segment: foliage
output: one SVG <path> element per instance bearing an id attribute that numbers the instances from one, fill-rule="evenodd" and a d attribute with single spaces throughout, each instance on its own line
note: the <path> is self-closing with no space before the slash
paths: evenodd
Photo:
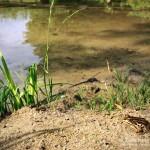
<path id="1" fill-rule="evenodd" d="M 108 7 L 108 5 L 111 6 L 122 6 L 120 7 L 128 6 L 135 10 L 136 8 L 136 10 L 141 9 L 150 8 L 150 0 L 55 0 L 55 3 L 64 4 L 83 4 L 94 5 L 92 4 L 99 6 L 97 5 L 104 6 Z M 8 0 L 5 2 L 29 2 L 27 3 L 34 2 L 36 3 L 41 2 L 43 4 L 49 4 L 53 2 L 53 0 Z M 1 3 L 1 0 L 0 1 Z"/>
<path id="2" fill-rule="evenodd" d="M 29 69 L 27 77 L 23 84 L 23 87 L 24 85 L 22 92 L 19 88 L 14 82 L 12 76 L 10 72 L 3 56 L 0 51 L 0 58 L 2 63 L 2 67 L 1 65 L 0 68 L 7 82 L 7 84 L 0 80 L 0 115 L 4 116 L 5 114 L 10 113 L 15 110 L 17 110 L 24 106 L 38 106 L 41 104 L 41 100 L 39 98 L 39 92 L 41 92 L 46 98 L 48 103 L 49 103 L 56 98 L 58 98 L 58 95 L 53 96 L 53 87 L 59 85 L 63 86 L 62 85 L 66 83 L 53 83 L 53 81 L 52 79 L 48 79 L 48 84 L 46 75 L 44 75 L 43 80 L 43 84 L 38 81 L 40 80 L 37 80 L 37 65 L 35 64 L 32 65 Z"/>
<path id="3" fill-rule="evenodd" d="M 146 107 L 150 106 L 150 79 L 146 78 L 141 84 L 136 87 L 133 86 L 128 83 L 128 74 L 126 73 L 122 75 L 119 74 L 117 70 L 114 70 L 114 76 L 116 80 L 114 84 L 113 82 L 112 85 L 105 90 L 102 90 L 97 94 L 87 103 L 86 98 L 83 97 L 83 91 L 78 93 L 78 99 L 80 98 L 81 100 L 77 102 L 77 107 L 85 106 L 86 108 L 87 104 L 91 110 L 95 109 L 101 111 L 105 110 L 110 111 L 112 111 L 116 109 L 122 110 L 127 107 L 132 107 L 137 110 L 146 108 Z"/>
<path id="4" fill-rule="evenodd" d="M 138 10 L 139 9 L 150 8 L 150 0 L 127 0 L 126 4 L 130 6 L 134 9 Z"/>

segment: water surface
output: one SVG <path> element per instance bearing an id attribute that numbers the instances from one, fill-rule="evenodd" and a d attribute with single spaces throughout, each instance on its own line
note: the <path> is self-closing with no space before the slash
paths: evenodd
<path id="1" fill-rule="evenodd" d="M 63 20 L 66 17 L 75 11 L 76 9 L 62 8 L 53 9 L 52 28 L 49 34 L 49 41 L 51 44 L 49 52 L 49 69 L 53 76 L 56 80 L 73 82 L 82 78 L 88 78 L 90 77 L 98 72 L 102 75 L 107 73 L 106 59 L 108 59 L 112 67 L 122 67 L 126 66 L 137 67 L 146 71 L 150 69 L 150 19 L 147 19 L 136 17 L 127 16 L 125 12 L 118 11 L 111 14 L 106 13 L 99 8 L 87 9 L 82 11 L 75 15 L 62 26 L 56 35 L 55 32 Z M 47 34 L 49 9 L 45 8 L 41 9 L 17 8 L 0 8 L 0 47 L 12 72 L 24 69 L 34 63 L 39 64 L 39 69 L 42 73 L 42 59 L 45 53 L 47 41 Z"/>
<path id="2" fill-rule="evenodd" d="M 10 69 L 14 77 L 15 77 L 15 72 L 23 72 L 22 76 L 26 74 L 26 71 L 23 71 L 25 68 L 31 66 L 31 64 L 36 63 L 38 64 L 40 61 L 40 57 L 34 54 L 34 51 L 35 47 L 29 43 L 25 43 L 26 37 L 27 28 L 26 24 L 30 21 L 30 14 L 27 12 L 24 13 L 24 9 L 12 8 L 0 8 L 1 9 L 0 12 L 1 12 L 0 17 L 0 48 L 4 56 L 8 66 Z"/>

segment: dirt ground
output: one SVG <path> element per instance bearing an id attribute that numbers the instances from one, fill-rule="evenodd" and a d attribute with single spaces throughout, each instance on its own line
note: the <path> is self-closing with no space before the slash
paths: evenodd
<path id="1" fill-rule="evenodd" d="M 9 116 L 4 119 L 0 121 L 0 150 L 22 150 L 26 149 L 37 150 L 95 150 L 104 150 L 108 149 L 113 150 L 121 150 L 119 149 L 128 150 L 149 150 L 150 146 L 150 132 L 146 133 L 137 133 L 128 125 L 123 121 L 126 114 L 136 117 L 141 117 L 145 119 L 150 122 L 150 108 L 143 110 L 137 111 L 129 107 L 124 110 L 116 110 L 110 113 L 106 111 L 100 112 L 94 110 L 84 109 L 80 105 L 79 108 L 75 107 L 68 107 L 67 101 L 72 100 L 72 102 L 78 101 L 74 97 L 75 91 L 84 87 L 91 90 L 91 87 L 99 86 L 101 88 L 105 86 L 102 85 L 100 86 L 100 82 L 92 83 L 82 84 L 74 87 L 67 91 L 67 93 L 62 96 L 60 100 L 52 102 L 50 106 L 44 104 L 38 108 L 31 108 L 25 107 L 13 113 Z M 86 96 L 90 99 L 92 95 L 91 91 L 87 90 Z M 140 76 L 136 75 L 133 79 L 137 79 L 139 82 Z M 133 71 L 129 78 L 133 77 Z"/>
<path id="2" fill-rule="evenodd" d="M 136 111 L 132 109 L 127 109 L 123 111 L 115 111 L 110 114 L 106 112 L 100 113 L 96 111 L 86 110 L 71 109 L 65 112 L 61 112 L 56 109 L 52 111 L 48 107 L 42 111 L 42 109 L 37 111 L 35 108 L 31 109 L 27 107 L 25 107 L 17 111 L 7 118 L 1 121 L 0 126 L 0 150 L 21 150 L 25 149 L 38 150 L 81 150 L 79 149 L 87 150 L 97 150 L 106 149 L 117 150 L 121 149 L 128 150 L 130 149 L 135 150 L 142 150 L 140 149 L 148 150 L 150 146 L 150 133 L 142 134 L 136 133 L 126 126 L 123 122 L 123 118 L 125 114 L 129 114 L 133 116 L 143 117 L 150 121 L 150 109 L 145 110 L 141 111 Z"/>

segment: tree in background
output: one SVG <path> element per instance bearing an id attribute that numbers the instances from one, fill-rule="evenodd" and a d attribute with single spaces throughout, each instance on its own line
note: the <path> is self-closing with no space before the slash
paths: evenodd
<path id="1" fill-rule="evenodd" d="M 63 3 L 66 4 L 85 4 L 94 5 L 92 4 L 99 6 L 99 5 L 102 6 L 124 6 L 131 7 L 133 9 L 137 9 L 135 10 L 141 9 L 150 8 L 150 0 L 55 0 L 55 3 L 60 4 L 60 3 L 63 4 Z M 52 1 L 50 0 L 0 0 L 0 3 L 9 2 L 15 2 L 13 3 L 18 2 L 41 2 L 43 4 L 48 4 Z"/>
<path id="2" fill-rule="evenodd" d="M 133 9 L 139 9 L 150 8 L 150 0 L 126 0 L 127 5 L 131 6 Z"/>

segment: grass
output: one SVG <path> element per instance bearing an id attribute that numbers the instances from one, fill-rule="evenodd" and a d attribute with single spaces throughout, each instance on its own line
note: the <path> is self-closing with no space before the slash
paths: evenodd
<path id="1" fill-rule="evenodd" d="M 9 96 L 11 96 L 13 98 L 13 102 L 11 98 L 10 100 L 10 104 L 11 103 L 13 109 L 16 110 L 22 107 L 23 105 L 23 103 L 21 99 L 20 98 L 20 92 L 18 88 L 15 84 L 11 74 L 8 68 L 5 60 L 1 52 L 0 53 L 0 58 L 3 66 L 4 67 L 0 66 L 0 70 L 1 70 L 8 84 L 9 85 L 5 85 L 3 81 L 1 79 L 1 86 L 0 88 L 2 92 L 0 96 L 1 96 L 1 100 L 0 109 L 6 108 L 7 106 L 7 102 L 6 104 L 8 97 Z M 6 105 L 4 106 L 3 107 L 3 102 Z M 7 96 L 6 94 L 7 92 Z M 6 111 L 7 113 L 7 110 Z"/>
<path id="2" fill-rule="evenodd" d="M 116 109 L 122 110 L 126 108 L 127 107 L 131 107 L 136 110 L 144 109 L 150 106 L 150 78 L 147 77 L 143 82 L 136 86 L 136 87 L 129 83 L 128 78 L 128 73 L 120 74 L 119 74 L 117 70 L 114 70 L 113 75 L 113 76 L 115 79 L 115 80 L 109 87 L 108 85 L 106 90 L 101 90 L 87 101 L 87 97 L 86 96 L 84 97 L 86 91 L 81 92 L 79 89 L 80 92 L 77 92 L 79 97 L 83 100 L 81 101 L 77 100 L 77 108 L 81 107 L 87 108 L 87 107 L 92 110 L 105 111 L 103 110 L 112 111 Z"/>
<path id="3" fill-rule="evenodd" d="M 21 91 L 17 85 L 15 83 L 9 70 L 5 60 L 1 52 L 0 53 L 0 58 L 2 62 L 2 66 L 0 66 L 0 68 L 7 82 L 8 83 L 4 83 L 1 79 L 0 82 L 0 115 L 3 116 L 14 111 L 15 110 L 17 110 L 24 106 L 30 106 L 28 107 L 38 106 L 36 107 L 40 106 L 42 101 L 41 100 L 39 97 L 39 92 L 41 92 L 46 99 L 48 104 L 49 103 L 59 97 L 60 97 L 61 92 L 55 95 L 53 95 L 53 90 L 54 86 L 61 86 L 68 83 L 53 83 L 53 80 L 50 78 L 46 79 L 48 78 L 44 75 L 44 77 L 42 79 L 43 83 L 38 82 L 41 81 L 37 79 L 37 66 L 38 65 L 34 64 L 30 67 L 29 68 L 27 77 L 23 84 L 23 90 Z"/>
<path id="4" fill-rule="evenodd" d="M 107 88 L 105 90 L 101 90 L 89 99 L 89 97 L 85 99 L 85 92 L 87 92 L 87 88 L 82 88 L 77 90 L 77 95 L 73 96 L 77 101 L 73 104 L 68 104 L 73 107 L 77 107 L 79 109 L 83 108 L 88 106 L 89 109 L 94 110 L 102 111 L 106 110 L 108 111 L 112 111 L 116 109 L 122 110 L 127 107 L 131 107 L 137 110 L 146 108 L 150 106 L 150 80 L 149 76 L 140 84 L 135 87 L 129 83 L 128 78 L 128 73 L 119 74 L 117 70 L 113 70 L 113 76 L 115 79 L 110 86 L 107 85 L 103 87 Z M 39 98 L 39 92 L 41 92 L 46 99 L 48 103 L 61 97 L 61 93 L 59 93 L 54 96 L 53 93 L 53 87 L 59 85 L 63 85 L 67 83 L 53 83 L 53 80 L 49 77 L 47 81 L 47 76 L 45 75 L 46 71 L 44 71 L 43 84 L 39 84 L 39 80 L 37 78 L 37 67 L 35 63 L 29 68 L 27 77 L 24 82 L 24 86 L 21 92 L 19 88 L 15 83 L 9 70 L 2 53 L 0 53 L 0 57 L 2 64 L 0 68 L 7 82 L 7 85 L 0 79 L 0 115 L 3 116 L 15 110 L 17 110 L 24 106 L 37 106 L 37 107 L 41 105 L 41 101 Z"/>

